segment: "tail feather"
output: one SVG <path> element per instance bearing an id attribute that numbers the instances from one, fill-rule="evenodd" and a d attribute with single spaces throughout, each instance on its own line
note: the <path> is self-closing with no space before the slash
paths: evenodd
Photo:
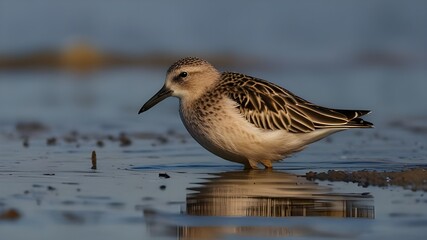
<path id="1" fill-rule="evenodd" d="M 319 126 L 321 128 L 372 128 L 374 125 L 370 122 L 366 121 L 360 117 L 368 114 L 372 111 L 368 110 L 355 110 L 335 109 L 331 109 L 331 110 L 339 113 L 344 115 L 348 120 L 348 122 L 343 125 L 325 125 L 321 127 Z"/>
<path id="2" fill-rule="evenodd" d="M 370 128 L 374 127 L 373 123 L 363 120 L 365 119 L 359 118 L 355 118 L 348 122 L 345 126 L 351 128 L 355 127 L 360 128 Z"/>
<path id="3" fill-rule="evenodd" d="M 372 111 L 368 110 L 349 110 L 337 109 L 333 109 L 333 111 L 340 113 L 346 116 L 349 120 L 354 119 L 368 114 Z"/>

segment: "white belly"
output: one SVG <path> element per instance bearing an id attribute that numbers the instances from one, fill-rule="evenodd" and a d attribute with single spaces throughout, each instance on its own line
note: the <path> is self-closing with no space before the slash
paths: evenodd
<path id="1" fill-rule="evenodd" d="M 204 112 L 198 112 L 191 108 L 186 108 L 180 107 L 181 118 L 185 126 L 194 139 L 205 148 L 211 152 L 227 160 L 240 163 L 246 164 L 250 161 L 260 162 L 265 160 L 272 161 L 277 161 L 282 159 L 291 153 L 302 150 L 307 144 L 316 141 L 329 134 L 331 130 L 317 130 L 310 133 L 302 133 L 300 134 L 290 133 L 284 130 L 265 130 L 256 127 L 245 119 L 234 106 L 232 101 L 224 98 L 220 109 L 213 114 L 208 111 Z"/>

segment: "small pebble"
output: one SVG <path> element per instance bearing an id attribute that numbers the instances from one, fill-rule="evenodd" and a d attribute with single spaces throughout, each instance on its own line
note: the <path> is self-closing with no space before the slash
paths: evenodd
<path id="1" fill-rule="evenodd" d="M 132 142 L 125 134 L 120 134 L 119 139 L 121 148 L 122 147 L 130 146 L 132 143 Z"/>
<path id="2" fill-rule="evenodd" d="M 25 138 L 23 141 L 23 147 L 28 148 L 29 146 L 29 142 L 28 138 Z"/>
<path id="3" fill-rule="evenodd" d="M 54 137 L 50 137 L 52 138 L 48 138 L 46 141 L 46 142 L 48 146 L 52 146 L 57 144 L 57 139 Z"/>
<path id="4" fill-rule="evenodd" d="M 16 220 L 20 218 L 21 216 L 21 214 L 15 209 L 9 209 L 2 212 L 0 212 L 0 220 Z"/>
<path id="5" fill-rule="evenodd" d="M 166 179 L 171 177 L 166 173 L 159 173 L 159 177 L 162 178 L 166 178 Z"/>
<path id="6" fill-rule="evenodd" d="M 102 140 L 98 140 L 96 143 L 97 146 L 100 147 L 104 147 L 104 142 Z"/>

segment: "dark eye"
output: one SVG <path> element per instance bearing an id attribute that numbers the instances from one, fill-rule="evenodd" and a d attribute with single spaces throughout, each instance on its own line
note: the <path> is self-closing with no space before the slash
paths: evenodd
<path id="1" fill-rule="evenodd" d="M 181 72 L 179 75 L 179 77 L 183 78 L 187 77 L 188 73 L 186 72 Z"/>

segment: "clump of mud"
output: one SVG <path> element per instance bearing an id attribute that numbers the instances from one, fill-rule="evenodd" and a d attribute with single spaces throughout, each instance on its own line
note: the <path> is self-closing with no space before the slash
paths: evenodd
<path id="1" fill-rule="evenodd" d="M 48 128 L 43 124 L 39 122 L 18 122 L 15 127 L 17 131 L 21 133 L 22 134 L 28 135 L 29 134 L 33 134 L 39 132 L 43 132 L 47 130 Z"/>
<path id="2" fill-rule="evenodd" d="M 335 181 L 340 181 L 357 183 L 361 186 L 366 187 L 371 186 L 369 185 L 383 187 L 392 185 L 397 186 L 401 186 L 407 189 L 427 191 L 427 170 L 423 168 L 415 168 L 411 169 L 407 169 L 399 172 L 383 172 L 363 170 L 359 171 L 351 172 L 331 170 L 327 172 L 323 172 L 319 173 L 311 171 L 305 174 L 305 177 L 310 180 Z"/>

